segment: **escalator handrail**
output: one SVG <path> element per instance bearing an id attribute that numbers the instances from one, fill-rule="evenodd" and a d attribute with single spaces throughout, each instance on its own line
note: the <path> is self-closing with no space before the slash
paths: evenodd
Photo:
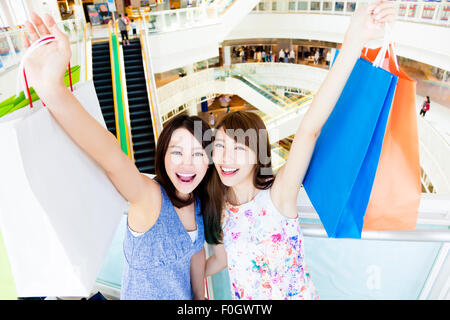
<path id="1" fill-rule="evenodd" d="M 141 20 L 139 20 L 139 38 L 141 45 L 141 52 L 143 59 L 144 68 L 146 77 L 148 96 L 149 98 L 153 128 L 155 135 L 155 143 L 156 143 L 159 137 L 158 128 L 156 124 L 155 108 L 153 100 L 153 94 L 151 89 L 152 87 L 150 81 L 151 74 L 150 73 L 149 67 L 147 63 L 147 57 L 145 47 L 144 33 L 145 31 L 143 27 L 142 26 Z"/>
<path id="2" fill-rule="evenodd" d="M 120 69 L 118 53 L 118 43 L 117 34 L 113 25 L 112 20 L 108 24 L 108 37 L 110 52 L 110 58 L 112 79 L 113 89 L 114 105 L 114 109 L 116 124 L 116 136 L 118 140 L 122 150 L 125 154 L 131 158 L 129 139 L 128 135 L 127 124 L 124 118 L 124 103 L 122 82 L 120 76 Z M 119 110 L 119 101 L 121 105 L 121 110 Z M 117 74 L 116 70 L 119 70 L 119 74 Z M 120 93 L 117 91 L 120 90 Z M 123 126 L 121 125 L 123 122 Z"/>
<path id="3" fill-rule="evenodd" d="M 90 29 L 91 29 L 91 24 L 90 22 L 86 22 L 84 26 L 84 53 L 85 71 L 85 81 L 89 80 L 88 79 L 88 68 L 87 51 L 87 47 L 88 37 L 87 30 Z"/>

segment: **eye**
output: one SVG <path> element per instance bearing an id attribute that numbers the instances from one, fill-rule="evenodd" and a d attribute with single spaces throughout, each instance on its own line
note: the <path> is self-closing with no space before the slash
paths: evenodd
<path id="1" fill-rule="evenodd" d="M 224 145 L 220 143 L 215 143 L 214 146 L 216 148 L 224 148 Z"/>
<path id="2" fill-rule="evenodd" d="M 201 152 L 195 152 L 193 155 L 197 157 L 203 157 L 203 153 Z"/>
<path id="3" fill-rule="evenodd" d="M 171 154 L 174 155 L 181 155 L 183 154 L 179 151 L 172 151 Z"/>
<path id="4" fill-rule="evenodd" d="M 235 148 L 236 150 L 240 150 L 245 151 L 246 149 L 242 146 L 236 146 Z"/>

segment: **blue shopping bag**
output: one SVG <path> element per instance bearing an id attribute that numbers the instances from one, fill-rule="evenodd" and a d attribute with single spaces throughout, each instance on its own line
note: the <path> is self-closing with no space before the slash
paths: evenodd
<path id="1" fill-rule="evenodd" d="M 325 124 L 317 141 L 308 170 L 303 181 L 303 185 L 329 237 L 342 238 L 361 238 L 361 234 L 364 218 L 377 168 L 382 146 L 387 122 L 397 83 L 398 77 L 380 68 L 374 66 L 366 60 L 359 58 L 352 71 L 333 111 Z"/>

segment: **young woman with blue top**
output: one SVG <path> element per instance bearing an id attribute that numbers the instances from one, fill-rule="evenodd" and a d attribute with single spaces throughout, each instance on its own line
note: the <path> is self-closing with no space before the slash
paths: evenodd
<path id="1" fill-rule="evenodd" d="M 116 138 L 85 111 L 78 101 L 64 86 L 64 74 L 71 56 L 70 43 L 66 35 L 58 29 L 54 21 L 49 15 L 45 16 L 45 22 L 33 12 L 32 19 L 34 26 L 28 21 L 25 26 L 30 39 L 24 39 L 24 46 L 28 47 L 41 36 L 52 34 L 57 40 L 38 49 L 24 62 L 28 81 L 45 103 L 53 116 L 78 146 L 101 166 L 117 189 L 129 203 L 128 220 L 128 228 L 124 242 L 125 264 L 122 283 L 121 299 L 204 299 L 204 279 L 205 257 L 203 246 L 204 238 L 201 205 L 207 204 L 205 182 L 213 169 L 210 158 L 205 152 L 206 144 L 202 142 L 203 132 L 209 130 L 208 124 L 197 117 L 180 116 L 172 120 L 162 132 L 158 142 L 156 154 L 156 176 L 155 180 L 139 172 L 132 160 L 123 153 Z M 200 124 L 201 134 L 199 138 L 194 137 L 194 123 Z"/>

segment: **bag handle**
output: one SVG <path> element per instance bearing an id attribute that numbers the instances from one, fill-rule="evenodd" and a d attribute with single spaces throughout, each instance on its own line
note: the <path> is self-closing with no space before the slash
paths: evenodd
<path id="1" fill-rule="evenodd" d="M 383 42 L 383 45 L 373 63 L 374 66 L 381 68 L 387 53 L 390 58 L 392 55 L 392 60 L 393 60 L 397 71 L 399 71 L 397 56 L 395 52 L 393 38 L 391 29 L 388 23 L 386 23 L 385 26 L 385 34 Z M 368 51 L 367 47 L 365 53 L 367 57 L 367 49 Z"/>
<path id="2" fill-rule="evenodd" d="M 16 82 L 16 95 L 19 95 L 22 90 L 29 100 L 31 109 L 33 107 L 33 103 L 27 80 L 24 64 L 25 59 L 34 51 L 38 48 L 42 46 L 51 42 L 55 41 L 56 39 L 55 37 L 50 35 L 51 36 L 46 36 L 37 40 L 32 44 L 30 46 L 25 53 L 21 60 L 18 70 L 18 74 Z M 68 64 L 68 71 L 70 86 L 71 91 L 73 92 L 73 87 L 72 82 L 70 62 Z M 42 100 L 42 102 L 45 107 L 45 104 Z M 22 77 L 23 74 L 23 79 Z"/>

